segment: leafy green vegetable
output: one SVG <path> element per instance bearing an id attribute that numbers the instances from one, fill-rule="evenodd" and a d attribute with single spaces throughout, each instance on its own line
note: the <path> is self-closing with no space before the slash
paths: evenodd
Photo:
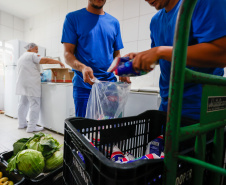
<path id="1" fill-rule="evenodd" d="M 11 158 L 10 157 L 10 162 L 9 162 L 6 170 L 10 171 L 10 172 L 14 170 L 15 169 L 17 169 L 16 161 L 17 157 L 17 155 L 15 156 Z"/>
<path id="2" fill-rule="evenodd" d="M 29 140 L 26 144 L 26 145 L 28 149 L 33 149 L 42 152 L 42 154 L 45 158 L 49 158 L 54 152 L 60 149 L 62 145 L 60 145 L 58 141 L 52 137 L 53 136 L 49 134 L 37 133 L 39 134 L 35 134 L 33 138 L 29 139 Z"/>
<path id="3" fill-rule="evenodd" d="M 31 178 L 33 178 L 39 175 L 43 170 L 45 165 L 44 158 L 42 155 L 42 153 L 38 151 L 30 149 L 27 149 L 20 152 L 12 159 L 8 165 L 7 170 L 12 171 L 15 169 L 16 169 L 20 172 L 21 172 L 25 175 Z"/>
<path id="4" fill-rule="evenodd" d="M 42 172 L 45 165 L 45 160 L 48 161 L 47 164 L 46 170 L 49 171 L 55 169 L 61 165 L 62 165 L 63 161 L 63 152 L 58 150 L 62 147 L 57 140 L 52 137 L 52 135 L 40 132 L 35 134 L 33 135 L 35 136 L 28 138 L 23 138 L 14 143 L 13 147 L 14 149 L 14 154 L 8 161 L 8 165 L 7 170 L 12 171 L 15 169 L 31 178 L 35 177 Z"/>
<path id="5" fill-rule="evenodd" d="M 40 132 L 35 134 L 33 135 L 35 136 L 28 138 L 24 138 L 20 139 L 13 144 L 14 157 L 19 151 L 25 150 L 23 149 L 27 149 L 27 143 L 31 141 L 32 140 L 36 141 L 35 140 L 35 139 L 39 140 L 40 138 L 41 137 L 45 135 L 44 133 Z"/>
<path id="6" fill-rule="evenodd" d="M 26 149 L 26 145 L 27 141 L 31 138 L 24 138 L 20 139 L 13 144 L 13 152 L 15 156 L 19 151 L 20 151 L 24 149 Z"/>
<path id="7" fill-rule="evenodd" d="M 54 152 L 54 153 L 50 158 L 46 160 L 45 165 L 45 172 L 51 171 L 56 169 L 62 165 L 63 163 L 63 151 L 61 150 L 62 151 L 58 151 Z"/>

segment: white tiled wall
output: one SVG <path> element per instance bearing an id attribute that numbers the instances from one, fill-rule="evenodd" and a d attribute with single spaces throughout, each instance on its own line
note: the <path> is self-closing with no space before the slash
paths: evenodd
<path id="1" fill-rule="evenodd" d="M 121 29 L 121 33 L 124 45 L 124 48 L 121 52 L 122 56 L 130 52 L 136 52 L 146 50 L 150 48 L 151 43 L 150 38 L 150 34 L 149 25 L 152 17 L 157 11 L 152 7 L 144 0 L 108 0 L 104 7 L 104 10 L 118 19 L 120 23 Z M 46 48 L 47 54 L 49 56 L 55 57 L 60 56 L 64 63 L 63 50 L 63 46 L 60 42 L 61 38 L 63 24 L 66 13 L 73 11 L 86 7 L 88 3 L 88 0 L 56 0 L 55 6 L 42 12 L 35 16 L 25 20 L 24 33 L 25 37 L 25 41 L 30 42 L 34 42 Z M 152 86 L 158 86 L 159 74 L 159 68 L 147 75 L 143 77 L 136 77 L 132 78 L 133 87 Z"/>
<path id="2" fill-rule="evenodd" d="M 0 40 L 8 40 L 15 39 L 24 40 L 28 42 L 34 42 L 46 48 L 46 55 L 54 57 L 60 56 L 64 63 L 63 50 L 63 45 L 60 43 L 64 19 L 67 13 L 73 11 L 86 7 L 88 3 L 88 0 L 56 0 L 54 6 L 28 19 L 23 20 L 8 13 L 0 11 Z M 149 49 L 151 44 L 149 25 L 152 17 L 157 11 L 144 0 L 108 0 L 104 7 L 104 10 L 118 19 L 120 23 L 122 36 L 124 47 L 121 51 L 122 56 L 130 52 L 140 52 Z M 150 86 L 158 87 L 158 83 L 160 72 L 158 65 L 153 71 L 142 77 L 132 77 L 133 87 L 136 88 Z M 225 76 L 226 74 L 226 68 L 225 70 Z"/>
<path id="3" fill-rule="evenodd" d="M 0 12 L 0 40 L 3 41 L 15 39 L 23 40 L 24 38 L 24 20 L 20 19 L 21 18 L 16 17 L 11 14 L 1 11 Z"/>

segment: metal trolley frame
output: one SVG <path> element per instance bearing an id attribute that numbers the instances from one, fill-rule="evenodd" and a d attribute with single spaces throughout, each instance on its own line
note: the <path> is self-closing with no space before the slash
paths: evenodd
<path id="1" fill-rule="evenodd" d="M 182 4 L 179 11 L 177 21 L 176 30 L 174 38 L 174 45 L 172 61 L 169 96 L 169 100 L 167 122 L 165 144 L 165 156 L 164 163 L 165 167 L 164 174 L 165 172 L 164 185 L 175 185 L 177 162 L 179 159 L 193 164 L 193 185 L 203 185 L 203 174 L 205 169 L 210 170 L 209 181 L 211 185 L 220 185 L 221 175 L 226 176 L 226 170 L 221 167 L 223 163 L 224 143 L 224 128 L 226 124 L 226 78 L 192 71 L 186 68 L 187 48 L 189 36 L 191 20 L 192 16 L 197 0 L 183 0 Z M 180 127 L 182 103 L 184 84 L 185 82 L 189 82 L 202 84 L 203 88 L 201 104 L 200 123 L 185 127 Z M 179 143 L 195 137 L 196 138 L 195 147 L 195 156 L 194 158 L 187 156 L 179 155 L 178 151 Z M 206 133 L 215 130 L 214 141 L 214 146 L 212 156 L 212 164 L 205 162 L 206 138 Z"/>

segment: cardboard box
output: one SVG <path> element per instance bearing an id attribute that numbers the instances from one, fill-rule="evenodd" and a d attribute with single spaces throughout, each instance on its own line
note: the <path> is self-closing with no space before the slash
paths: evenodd
<path id="1" fill-rule="evenodd" d="M 74 73 L 71 69 L 67 68 L 53 68 L 51 69 L 52 73 L 51 78 L 51 82 L 58 83 L 71 83 L 74 75 Z"/>

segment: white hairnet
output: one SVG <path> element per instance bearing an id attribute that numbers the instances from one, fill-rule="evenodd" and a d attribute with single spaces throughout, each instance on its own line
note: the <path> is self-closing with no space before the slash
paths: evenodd
<path id="1" fill-rule="evenodd" d="M 24 47 L 24 48 L 28 50 L 30 50 L 34 48 L 35 47 L 39 47 L 34 43 L 30 43 L 28 44 Z"/>

